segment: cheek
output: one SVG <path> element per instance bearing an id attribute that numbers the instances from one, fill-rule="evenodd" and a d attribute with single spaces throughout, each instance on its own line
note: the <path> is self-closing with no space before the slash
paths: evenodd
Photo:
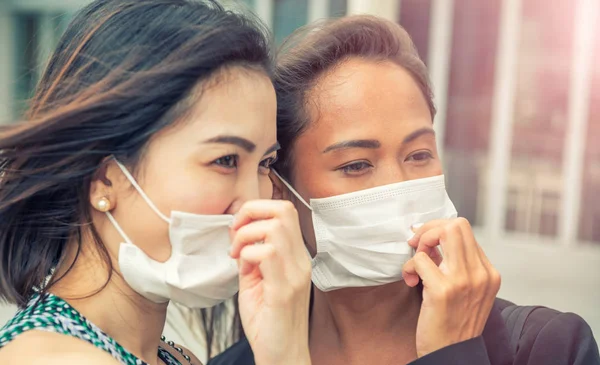
<path id="1" fill-rule="evenodd" d="M 213 215 L 223 214 L 232 203 L 232 190 L 226 183 L 220 184 L 215 182 L 214 179 L 207 179 L 202 184 L 195 183 L 194 186 L 179 186 L 177 190 L 173 191 L 169 198 L 165 203 L 171 206 L 171 210 L 181 211 L 198 214 Z"/>
<path id="2" fill-rule="evenodd" d="M 433 160 L 429 167 L 427 168 L 428 176 L 426 177 L 430 177 L 437 176 L 443 174 L 443 169 L 441 161 L 438 159 L 434 160 Z"/>

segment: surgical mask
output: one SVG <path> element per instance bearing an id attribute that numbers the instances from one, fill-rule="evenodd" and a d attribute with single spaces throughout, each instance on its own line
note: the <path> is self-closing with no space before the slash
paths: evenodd
<path id="1" fill-rule="evenodd" d="M 427 178 L 402 182 L 320 199 L 311 199 L 308 204 L 287 182 L 277 175 L 296 197 L 311 211 L 317 251 L 312 261 L 312 280 L 315 286 L 323 292 L 352 287 L 368 287 L 386 284 L 402 280 L 402 267 L 415 253 L 407 242 L 414 234 L 410 228 L 433 220 L 454 218 L 458 215 L 446 191 L 443 175 Z"/>
<path id="2" fill-rule="evenodd" d="M 234 219 L 233 215 L 201 215 L 176 211 L 171 212 L 170 217 L 165 216 L 153 203 L 126 168 L 117 161 L 117 164 L 127 178 L 153 211 L 169 225 L 169 236 L 172 249 L 170 258 L 164 262 L 154 260 L 144 253 L 125 233 L 110 212 L 106 213 L 109 219 L 123 238 L 125 242 L 120 245 L 118 261 L 121 273 L 130 287 L 146 298 L 156 303 L 162 303 L 172 300 L 190 308 L 209 308 L 234 296 L 238 289 L 238 266 L 228 253 L 230 246 L 229 228 Z"/>

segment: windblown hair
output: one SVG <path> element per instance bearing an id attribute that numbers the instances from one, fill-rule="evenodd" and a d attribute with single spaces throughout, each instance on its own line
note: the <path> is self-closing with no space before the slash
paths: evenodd
<path id="1" fill-rule="evenodd" d="M 91 235 L 111 274 L 113 270 L 107 251 L 92 223 L 88 199 L 91 180 L 107 156 L 113 155 L 135 171 L 136 164 L 152 136 L 180 120 L 196 98 L 201 97 L 202 86 L 225 68 L 240 67 L 272 75 L 272 61 L 269 38 L 262 24 L 254 18 L 225 10 L 216 1 L 168 0 L 96 0 L 78 12 L 63 35 L 44 72 L 23 122 L 4 127 L 0 131 L 0 299 L 22 306 L 38 291 L 44 293 L 60 280 L 53 269 L 64 263 L 67 245 L 76 244 L 78 254 L 84 237 Z M 219 331 L 218 316 L 203 311 L 208 347 L 211 349 L 212 331 Z"/>

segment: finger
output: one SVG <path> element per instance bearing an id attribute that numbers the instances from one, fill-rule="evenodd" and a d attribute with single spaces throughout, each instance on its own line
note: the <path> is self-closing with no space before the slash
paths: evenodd
<path id="1" fill-rule="evenodd" d="M 238 212 L 235 216 L 235 220 L 232 225 L 231 229 L 236 230 L 245 225 L 253 221 L 269 219 L 277 217 L 287 219 L 285 220 L 297 218 L 297 213 L 292 203 L 285 200 L 254 200 L 244 203 Z"/>
<path id="2" fill-rule="evenodd" d="M 479 312 L 477 317 L 481 319 L 480 326 L 483 326 L 489 315 L 490 310 L 493 305 L 493 300 L 497 295 L 500 288 L 501 278 L 499 273 L 491 263 L 480 245 L 475 241 L 476 252 L 477 251 L 482 268 L 476 275 L 477 275 L 475 282 L 485 282 L 485 297 L 490 299 L 487 304 L 484 302 L 479 307 Z"/>
<path id="3" fill-rule="evenodd" d="M 245 246 L 242 250 L 240 254 L 239 265 L 240 271 L 240 275 L 246 275 L 250 273 L 255 267 L 260 265 L 260 263 L 269 259 L 276 254 L 275 249 L 272 245 L 262 244 L 261 245 Z"/>
<path id="4" fill-rule="evenodd" d="M 296 251 L 288 247 L 291 241 L 285 229 L 282 229 L 281 224 L 279 219 L 270 219 L 268 220 L 255 221 L 242 227 L 236 232 L 232 241 L 231 250 L 231 256 L 236 259 L 245 247 L 260 242 L 277 247 L 280 254 L 284 260 L 291 264 L 295 261 L 294 255 Z"/>
<path id="5" fill-rule="evenodd" d="M 295 260 L 297 266 L 302 267 L 306 262 L 306 251 L 299 224 L 298 216 L 293 204 L 288 201 L 261 201 L 251 201 L 244 204 L 238 213 L 237 221 L 232 227 L 232 231 L 234 232 L 243 230 L 245 226 L 251 226 L 261 222 L 271 222 L 270 228 L 266 225 L 264 235 L 257 235 L 253 241 L 244 242 L 248 244 L 260 241 L 270 242 L 277 246 L 281 246 L 279 250 L 284 256 L 286 260 Z M 232 241 L 232 257 L 237 257 L 239 251 L 242 247 L 236 242 Z"/>
<path id="6" fill-rule="evenodd" d="M 464 239 L 461 229 L 457 224 L 445 224 L 447 225 L 437 227 L 424 232 L 419 239 L 418 247 L 427 247 L 431 249 L 440 245 L 444 253 L 444 259 L 451 270 L 454 268 L 466 269 L 466 259 Z"/>
<path id="7" fill-rule="evenodd" d="M 415 262 L 412 258 L 411 260 L 407 261 L 403 267 L 402 276 L 406 284 L 410 287 L 414 287 L 418 284 L 420 280 L 415 268 Z M 438 268 L 442 264 L 443 259 L 439 252 L 438 248 L 430 249 L 434 252 L 418 251 L 425 254 L 430 257 L 430 258 Z"/>
<path id="8" fill-rule="evenodd" d="M 412 275 L 418 275 L 421 279 L 424 286 L 433 288 L 441 284 L 445 279 L 443 274 L 435 263 L 431 259 L 429 256 L 421 252 L 416 254 L 413 258 L 406 263 L 403 268 L 403 274 Z"/>
<path id="9" fill-rule="evenodd" d="M 253 245 L 258 242 L 264 242 L 267 237 L 267 230 L 271 228 L 268 224 L 269 221 L 258 221 L 241 227 L 238 231 L 233 231 L 230 252 L 231 257 L 236 259 L 240 257 L 240 253 L 247 245 Z"/>
<path id="10" fill-rule="evenodd" d="M 466 263 L 470 269 L 475 269 L 480 266 L 484 265 L 484 261 L 481 255 L 481 250 L 480 252 L 479 245 L 475 238 L 470 224 L 468 220 L 464 218 L 460 217 L 453 220 L 451 224 L 455 230 L 457 226 L 459 230 L 460 229 L 463 239 L 462 241 L 465 248 L 465 253 Z"/>
<path id="11" fill-rule="evenodd" d="M 245 246 L 240 255 L 239 263 L 240 267 L 240 291 L 242 288 L 242 284 L 248 280 L 252 281 L 256 279 L 262 280 L 263 284 L 271 290 L 284 287 L 287 281 L 287 277 L 284 271 L 285 267 L 274 246 L 269 244 L 260 244 L 260 245 Z"/>
<path id="12" fill-rule="evenodd" d="M 493 268 L 494 267 L 485 253 L 482 247 L 477 243 L 478 252 L 481 259 L 485 266 L 489 268 Z"/>
<path id="13" fill-rule="evenodd" d="M 258 265 L 255 265 L 240 259 L 241 260 L 237 260 L 239 272 L 240 277 L 243 277 L 251 273 Z"/>
<path id="14" fill-rule="evenodd" d="M 501 276 L 497 270 L 489 260 L 482 247 L 478 243 L 477 246 L 480 257 L 487 272 L 489 276 L 489 280 L 488 291 L 491 296 L 495 297 L 498 292 L 500 288 L 501 282 Z"/>
<path id="15" fill-rule="evenodd" d="M 411 228 L 414 234 L 414 235 L 408 242 L 411 247 L 416 248 L 421 235 L 425 232 L 438 227 L 443 226 L 449 223 L 451 221 L 448 219 L 440 219 L 436 220 L 433 220 L 423 224 L 422 223 L 414 224 Z"/>
<path id="16" fill-rule="evenodd" d="M 438 266 L 442 263 L 443 258 L 440 252 L 439 247 L 433 247 L 433 248 L 422 245 L 419 244 L 420 236 L 418 238 L 415 234 L 408 242 L 411 247 L 415 249 L 415 253 L 420 252 L 425 252 Z M 416 224 L 411 227 L 412 232 L 417 232 L 424 224 Z M 439 220 L 435 222 L 440 224 L 440 226 L 444 224 L 445 220 Z"/>
<path id="17" fill-rule="evenodd" d="M 440 252 L 439 247 L 435 247 L 431 248 L 424 245 L 420 245 L 415 252 L 415 253 L 419 252 L 423 252 L 428 255 L 437 266 L 438 266 L 442 263 L 443 259 L 443 257 Z"/>
<path id="18" fill-rule="evenodd" d="M 264 261 L 273 257 L 276 253 L 275 247 L 269 244 L 258 244 L 260 245 L 248 246 L 244 247 L 240 254 L 240 259 L 248 263 L 252 264 L 257 265 Z"/>
<path id="19" fill-rule="evenodd" d="M 412 258 L 406 262 L 403 266 L 402 275 L 403 280 L 405 281 L 406 285 L 410 287 L 414 287 L 418 285 L 420 279 L 416 272 L 414 260 Z"/>
<path id="20" fill-rule="evenodd" d="M 443 257 L 440 252 L 439 247 L 429 247 L 425 245 L 420 245 L 418 241 L 411 245 L 415 251 L 415 253 L 419 252 L 423 252 L 425 253 L 432 258 L 432 259 L 436 264 L 437 265 L 441 264 Z"/>

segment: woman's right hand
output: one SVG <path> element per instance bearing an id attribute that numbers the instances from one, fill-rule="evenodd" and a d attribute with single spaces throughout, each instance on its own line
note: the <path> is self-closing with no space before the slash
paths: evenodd
<path id="1" fill-rule="evenodd" d="M 482 333 L 500 287 L 500 275 L 491 264 L 476 240 L 468 221 L 462 217 L 456 219 L 432 221 L 417 229 L 414 237 L 408 242 L 418 253 L 404 265 L 403 272 L 408 286 L 416 286 L 420 278 L 423 284 L 423 300 L 417 327 L 416 339 L 418 356 L 421 357 L 445 347 L 480 336 Z M 440 245 L 444 254 L 443 259 L 437 250 Z"/>
<path id="2" fill-rule="evenodd" d="M 310 364 L 310 355 L 308 347 L 308 318 L 311 281 L 311 264 L 305 248 L 300 230 L 297 212 L 291 202 L 279 200 L 256 200 L 245 203 L 236 215 L 236 219 L 232 227 L 232 241 L 231 256 L 237 259 L 240 271 L 239 308 L 244 331 L 253 350 L 256 365 L 291 364 Z"/>

